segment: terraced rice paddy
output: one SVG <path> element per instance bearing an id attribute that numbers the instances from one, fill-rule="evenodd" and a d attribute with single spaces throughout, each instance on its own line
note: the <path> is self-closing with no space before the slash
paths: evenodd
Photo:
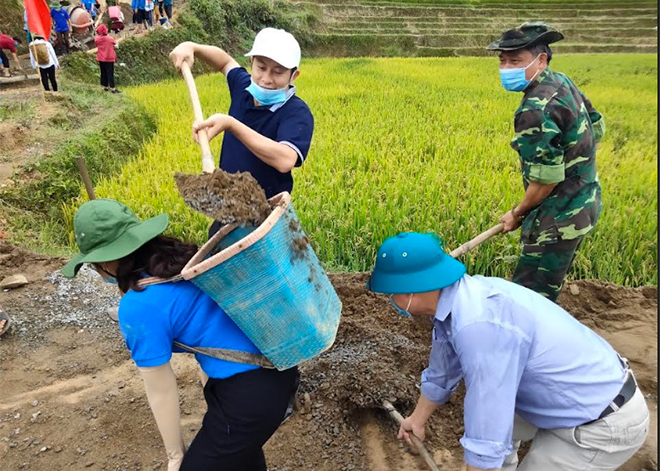
<path id="1" fill-rule="evenodd" d="M 556 45 L 556 51 L 562 53 L 619 53 L 628 52 L 657 53 L 657 4 L 642 2 L 617 2 L 547 3 L 543 2 L 493 3 L 475 2 L 466 4 L 445 2 L 441 0 L 397 2 L 352 2 L 310 1 L 300 3 L 316 10 L 322 21 L 316 39 L 322 46 L 318 50 L 318 55 L 339 57 L 363 54 L 387 56 L 409 55 L 426 56 L 487 56 L 483 46 L 499 35 L 503 30 L 517 26 L 525 21 L 540 20 L 547 22 L 565 33 L 566 39 Z"/>

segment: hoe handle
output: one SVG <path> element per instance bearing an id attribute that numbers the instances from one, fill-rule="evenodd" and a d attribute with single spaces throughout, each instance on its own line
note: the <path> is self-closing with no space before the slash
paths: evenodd
<path id="1" fill-rule="evenodd" d="M 476 247 L 487 240 L 503 231 L 504 225 L 500 223 L 477 236 L 471 240 L 463 244 L 459 247 L 450 253 L 449 255 L 455 258 L 463 255 Z"/>
<path id="2" fill-rule="evenodd" d="M 204 116 L 202 110 L 193 75 L 187 62 L 183 62 L 181 66 L 181 71 L 186 82 L 194 111 L 195 121 L 200 122 L 204 121 Z M 199 143 L 202 151 L 202 168 L 204 173 L 213 173 L 215 167 L 215 163 L 213 155 L 211 151 L 208 136 L 206 129 L 203 129 L 198 132 Z"/>
<path id="3" fill-rule="evenodd" d="M 411 433 L 410 434 L 411 439 L 417 450 L 431 471 L 440 471 L 429 452 L 428 452 L 420 439 Z M 389 414 L 397 423 L 397 424 L 401 425 L 404 420 L 403 417 L 389 401 L 383 401 L 383 406 Z"/>

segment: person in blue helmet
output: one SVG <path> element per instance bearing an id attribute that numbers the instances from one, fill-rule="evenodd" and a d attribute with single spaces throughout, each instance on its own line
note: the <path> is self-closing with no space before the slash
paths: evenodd
<path id="1" fill-rule="evenodd" d="M 398 437 L 410 443 L 410 434 L 424 440 L 426 422 L 436 409 L 447 401 L 462 378 L 466 386 L 464 421 L 465 429 L 461 442 L 468 471 L 493 470 L 549 471 L 614 470 L 628 460 L 643 444 L 649 429 L 649 410 L 628 364 L 607 342 L 560 307 L 534 291 L 500 278 L 467 275 L 464 265 L 444 252 L 440 238 L 432 234 L 402 233 L 386 240 L 379 249 L 368 287 L 373 292 L 387 294 L 396 311 L 406 316 L 430 317 L 433 325 L 432 346 L 429 365 L 422 373 L 420 398 L 413 412 L 401 425 Z M 522 440 L 533 440 L 529 452 L 519 466 L 517 451 Z"/>

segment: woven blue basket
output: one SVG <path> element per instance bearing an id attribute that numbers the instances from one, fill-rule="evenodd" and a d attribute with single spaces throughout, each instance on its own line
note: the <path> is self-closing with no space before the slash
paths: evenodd
<path id="1" fill-rule="evenodd" d="M 318 355 L 333 344 L 340 320 L 341 304 L 338 296 L 302 230 L 287 193 L 282 193 L 269 200 L 276 209 L 258 228 L 237 228 L 231 225 L 225 226 L 205 244 L 182 271 L 182 275 L 216 301 L 246 335 L 273 364 L 279 370 L 290 368 Z"/>

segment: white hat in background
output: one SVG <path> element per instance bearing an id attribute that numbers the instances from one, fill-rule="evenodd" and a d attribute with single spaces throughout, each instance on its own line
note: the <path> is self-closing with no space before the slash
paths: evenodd
<path id="1" fill-rule="evenodd" d="M 265 28 L 256 35 L 251 51 L 244 55 L 248 57 L 261 56 L 271 59 L 288 69 L 299 68 L 301 57 L 301 52 L 299 44 L 293 35 L 281 29 L 269 28 Z"/>

